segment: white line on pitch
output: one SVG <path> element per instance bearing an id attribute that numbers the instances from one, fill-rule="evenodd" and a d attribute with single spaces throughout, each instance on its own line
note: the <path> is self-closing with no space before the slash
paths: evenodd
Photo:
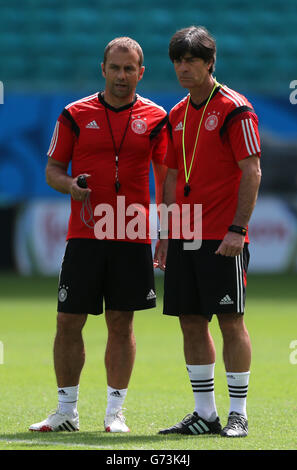
<path id="1" fill-rule="evenodd" d="M 114 446 L 103 446 L 88 444 L 64 442 L 60 441 L 50 441 L 27 440 L 15 439 L 7 438 L 9 439 L 0 438 L 0 442 L 5 442 L 8 444 L 18 443 L 21 444 L 31 444 L 43 446 L 42 445 L 48 446 L 51 445 L 55 446 L 80 447 L 87 447 L 97 449 L 113 449 Z"/>

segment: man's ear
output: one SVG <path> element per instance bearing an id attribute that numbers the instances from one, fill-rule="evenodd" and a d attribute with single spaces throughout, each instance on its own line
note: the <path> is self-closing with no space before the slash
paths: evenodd
<path id="1" fill-rule="evenodd" d="M 212 59 L 208 64 L 208 70 L 210 73 L 210 68 L 213 67 L 214 62 Z"/>
<path id="2" fill-rule="evenodd" d="M 143 66 L 141 66 L 139 74 L 139 81 L 143 78 L 144 70 L 145 72 L 145 67 Z"/>

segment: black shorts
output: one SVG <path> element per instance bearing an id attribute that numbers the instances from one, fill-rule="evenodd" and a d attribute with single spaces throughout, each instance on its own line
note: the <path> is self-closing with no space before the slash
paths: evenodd
<path id="1" fill-rule="evenodd" d="M 156 301 L 152 255 L 150 244 L 116 241 L 85 239 L 70 239 L 67 244 L 59 278 L 58 301 L 58 312 L 90 314 L 97 315 L 103 313 L 103 299 L 105 304 L 105 310 L 131 311 L 152 308 L 156 306 Z"/>
<path id="2" fill-rule="evenodd" d="M 199 314 L 207 317 L 210 321 L 213 314 L 230 313 L 244 314 L 246 290 L 246 276 L 249 260 L 248 244 L 245 244 L 243 251 L 238 257 L 228 257 L 214 254 L 221 242 L 220 240 L 204 240 L 200 249 L 196 250 L 183 250 L 183 240 L 169 240 L 164 283 L 164 314 L 176 316 L 183 314 Z"/>

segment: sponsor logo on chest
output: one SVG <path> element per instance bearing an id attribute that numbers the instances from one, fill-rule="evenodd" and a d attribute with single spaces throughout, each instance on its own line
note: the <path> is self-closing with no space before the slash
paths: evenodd
<path id="1" fill-rule="evenodd" d="M 182 131 L 183 129 L 183 123 L 181 120 L 176 126 L 174 129 L 174 131 Z"/>
<path id="2" fill-rule="evenodd" d="M 94 120 L 90 122 L 85 126 L 85 128 L 92 129 L 100 129 L 100 127 L 96 121 Z"/>

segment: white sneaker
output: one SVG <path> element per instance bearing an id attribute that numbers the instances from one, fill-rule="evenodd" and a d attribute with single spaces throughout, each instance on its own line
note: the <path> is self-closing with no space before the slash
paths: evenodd
<path id="1" fill-rule="evenodd" d="M 125 423 L 125 418 L 121 410 L 116 411 L 116 412 L 109 414 L 105 416 L 104 423 L 105 431 L 108 432 L 130 432 L 130 430 Z"/>
<path id="2" fill-rule="evenodd" d="M 79 431 L 79 417 L 78 412 L 73 418 L 65 414 L 61 413 L 58 410 L 48 416 L 45 420 L 38 423 L 32 424 L 29 428 L 29 430 L 34 431 L 44 432 L 59 431 L 67 431 L 71 432 L 75 431 Z"/>

